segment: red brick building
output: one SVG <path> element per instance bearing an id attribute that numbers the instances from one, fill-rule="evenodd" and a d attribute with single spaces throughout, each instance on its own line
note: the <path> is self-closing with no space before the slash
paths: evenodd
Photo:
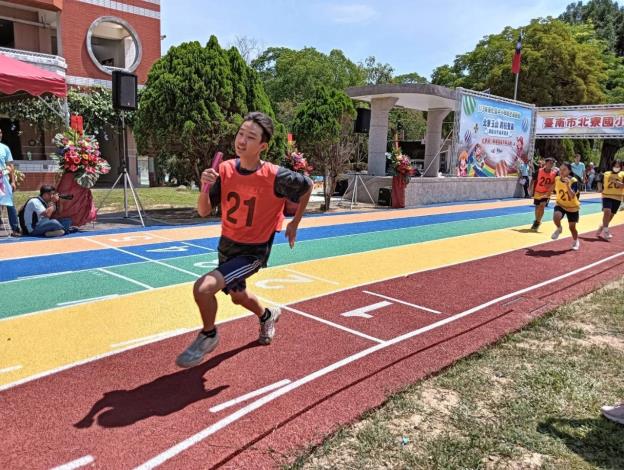
<path id="1" fill-rule="evenodd" d="M 161 55 L 160 0 L 18 0 L 14 1 L 0 1 L 0 53 L 57 73 L 63 76 L 69 86 L 89 87 L 96 86 L 111 87 L 111 73 L 117 68 L 138 74 L 139 86 L 144 83 L 151 66 Z M 51 145 L 52 131 L 41 132 L 24 122 L 13 122 L 0 114 L 0 125 L 5 136 L 4 141 L 11 148 L 17 167 L 26 173 L 28 187 L 37 187 L 43 179 L 53 177 L 54 168 L 48 156 L 54 149 Z M 102 184 L 112 183 L 117 176 L 120 166 L 118 138 L 110 131 L 98 136 L 104 157 L 111 163 L 113 172 L 100 180 Z M 129 172 L 137 184 L 147 185 L 149 180 L 149 158 L 137 156 L 136 147 L 130 134 L 129 139 Z"/>

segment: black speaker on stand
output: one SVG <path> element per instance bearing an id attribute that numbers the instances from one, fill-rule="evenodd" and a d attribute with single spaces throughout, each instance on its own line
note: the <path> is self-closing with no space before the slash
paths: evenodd
<path id="1" fill-rule="evenodd" d="M 115 70 L 112 74 L 112 102 L 113 108 L 119 112 L 120 120 L 120 148 L 121 152 L 120 159 L 122 163 L 122 169 L 117 179 L 98 207 L 97 212 L 104 205 L 108 197 L 112 191 L 123 178 L 124 196 L 124 218 L 129 218 L 128 203 L 128 187 L 133 197 L 140 221 L 141 225 L 145 227 L 143 216 L 144 209 L 130 178 L 127 169 L 129 165 L 127 132 L 125 120 L 125 115 L 126 111 L 132 111 L 137 109 L 137 76 L 131 73 L 119 70 Z"/>

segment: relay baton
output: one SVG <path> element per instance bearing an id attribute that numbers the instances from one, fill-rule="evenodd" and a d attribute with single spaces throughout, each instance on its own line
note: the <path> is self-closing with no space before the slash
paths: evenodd
<path id="1" fill-rule="evenodd" d="M 221 162 L 223 157 L 223 153 L 222 152 L 218 152 L 214 155 L 211 167 L 212 169 L 217 170 L 219 165 Z M 201 192 L 206 193 L 208 193 L 210 188 L 210 184 L 206 183 L 205 182 L 202 186 Z"/>

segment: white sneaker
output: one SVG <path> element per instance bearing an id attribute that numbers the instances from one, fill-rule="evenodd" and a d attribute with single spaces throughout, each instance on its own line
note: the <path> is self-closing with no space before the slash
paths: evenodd
<path id="1" fill-rule="evenodd" d="M 597 238 L 602 237 L 602 233 L 603 233 L 604 228 L 601 224 L 601 226 L 599 226 L 598 231 L 597 229 L 596 236 Z"/>
<path id="2" fill-rule="evenodd" d="M 613 238 L 613 236 L 610 231 L 608 227 L 606 228 L 605 228 L 603 232 L 607 239 L 609 239 L 609 240 Z"/>
<path id="3" fill-rule="evenodd" d="M 603 415 L 608 419 L 619 424 L 624 424 L 624 403 L 613 406 L 603 406 L 601 409 Z"/>
<path id="4" fill-rule="evenodd" d="M 575 240 L 572 246 L 572 250 L 577 251 L 579 250 L 580 246 L 580 242 L 577 238 L 577 240 Z"/>
<path id="5" fill-rule="evenodd" d="M 276 307 L 269 307 L 268 309 L 271 313 L 270 318 L 264 322 L 260 322 L 260 331 L 258 340 L 260 344 L 267 345 L 271 343 L 274 337 L 275 333 L 275 325 L 279 320 L 281 313 L 281 309 Z"/>
<path id="6" fill-rule="evenodd" d="M 193 367 L 203 362 L 205 356 L 216 348 L 219 342 L 218 332 L 214 337 L 207 337 L 201 330 L 194 341 L 177 357 L 176 362 L 177 365 L 182 368 L 188 368 Z"/>
<path id="7" fill-rule="evenodd" d="M 557 240 L 561 234 L 562 232 L 562 228 L 557 228 L 553 234 L 552 233 L 551 239 L 553 240 Z"/>

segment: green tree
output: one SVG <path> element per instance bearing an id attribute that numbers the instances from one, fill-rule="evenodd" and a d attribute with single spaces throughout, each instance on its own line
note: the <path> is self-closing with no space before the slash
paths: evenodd
<path id="1" fill-rule="evenodd" d="M 422 76 L 415 72 L 411 72 L 413 73 L 409 73 L 395 76 L 392 80 L 392 83 L 401 84 L 424 84 L 428 82 L 426 78 Z"/>
<path id="2" fill-rule="evenodd" d="M 311 163 L 316 169 L 322 172 L 324 180 L 324 188 L 325 210 L 329 210 L 331 197 L 334 191 L 337 176 L 346 169 L 355 150 L 355 145 L 352 141 L 352 129 L 355 110 L 351 99 L 342 91 L 318 85 L 314 90 L 313 96 L 307 99 L 298 107 L 293 124 L 293 128 L 299 148 L 310 157 Z"/>
<path id="3" fill-rule="evenodd" d="M 341 50 L 332 50 L 328 55 L 311 48 L 306 48 L 299 50 L 294 50 L 286 48 L 269 48 L 253 61 L 252 65 L 259 75 L 281 121 L 288 125 L 292 123 L 298 105 L 312 96 L 315 88 L 320 85 L 339 90 L 364 83 L 363 74 L 359 67 L 347 58 Z"/>
<path id="4" fill-rule="evenodd" d="M 366 83 L 370 85 L 392 83 L 394 69 L 388 63 L 382 64 L 376 60 L 375 56 L 369 56 L 360 65 L 365 77 Z"/>
<path id="5" fill-rule="evenodd" d="M 268 97 L 256 72 L 247 65 L 235 48 L 224 50 L 213 35 L 204 47 L 197 42 L 188 42 L 172 48 L 153 65 L 139 103 L 134 129 L 140 151 L 173 155 L 193 170 L 194 180 L 198 185 L 202 169 L 210 165 L 214 152 L 221 151 L 226 154 L 233 154 L 233 140 L 245 114 L 251 111 L 262 111 L 274 118 L 274 114 Z M 283 126 L 276 122 L 275 136 L 269 149 L 269 158 L 276 160 L 282 156 L 285 146 L 285 132 Z"/>

